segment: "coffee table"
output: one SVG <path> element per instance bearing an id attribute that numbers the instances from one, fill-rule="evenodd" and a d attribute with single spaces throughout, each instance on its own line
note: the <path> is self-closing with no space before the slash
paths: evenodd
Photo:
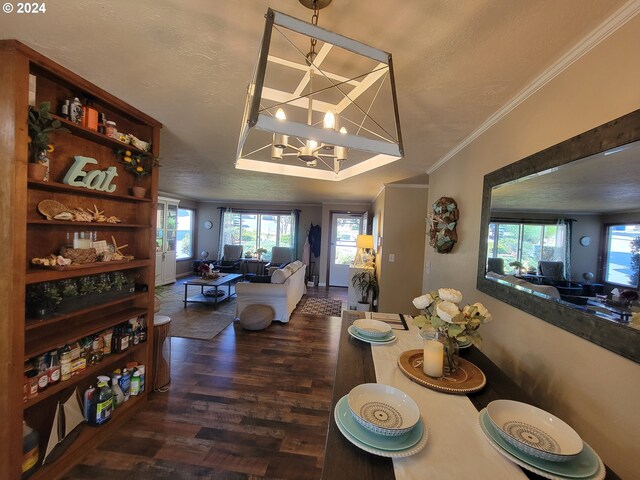
<path id="1" fill-rule="evenodd" d="M 184 298 L 184 306 L 186 309 L 188 303 L 206 303 L 213 304 L 215 309 L 220 302 L 228 299 L 237 294 L 231 292 L 231 284 L 242 278 L 242 274 L 226 274 L 222 273 L 218 278 L 212 279 L 192 279 L 184 282 L 185 289 Z M 200 293 L 194 296 L 188 297 L 188 286 L 200 286 L 201 290 Z M 218 288 L 227 285 L 227 292 Z M 212 294 L 205 293 L 205 287 L 207 287 Z"/>

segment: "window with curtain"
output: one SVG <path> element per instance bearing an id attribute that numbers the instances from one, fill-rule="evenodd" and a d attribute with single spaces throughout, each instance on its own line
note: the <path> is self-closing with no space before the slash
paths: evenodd
<path id="1" fill-rule="evenodd" d="M 638 285 L 638 278 L 640 267 L 640 224 L 618 224 L 616 225 L 609 225 L 606 230 L 606 248 L 605 269 L 604 276 L 605 282 L 623 286 L 636 288 Z"/>
<path id="2" fill-rule="evenodd" d="M 555 224 L 522 223 L 505 221 L 490 222 L 488 240 L 488 258 L 504 258 L 505 272 L 515 268 L 508 265 L 513 262 L 521 262 L 523 268 L 527 270 L 536 270 L 539 261 L 560 261 L 565 263 L 565 272 L 568 272 L 569 247 L 570 248 L 568 223 L 561 221 Z"/>
<path id="3" fill-rule="evenodd" d="M 297 215 L 293 213 L 269 212 L 239 212 L 228 209 L 223 212 L 220 251 L 225 244 L 243 245 L 243 253 L 255 253 L 257 249 L 263 248 L 267 251 L 262 257 L 269 261 L 272 247 L 279 246 L 294 248 L 295 244 L 294 226 L 296 222 Z"/>
<path id="4" fill-rule="evenodd" d="M 178 212 L 176 238 L 177 242 L 176 255 L 177 260 L 193 258 L 193 243 L 194 233 L 193 235 L 195 211 L 190 209 L 178 208 Z"/>

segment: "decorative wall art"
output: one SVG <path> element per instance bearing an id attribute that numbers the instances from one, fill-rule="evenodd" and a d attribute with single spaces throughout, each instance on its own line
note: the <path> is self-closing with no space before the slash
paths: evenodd
<path id="1" fill-rule="evenodd" d="M 430 231 L 429 233 L 430 239 L 429 243 L 437 253 L 450 253 L 458 239 L 456 231 L 456 225 L 459 218 L 459 211 L 456 203 L 452 198 L 446 197 L 441 197 L 438 201 L 433 204 L 433 212 L 429 214 Z"/>

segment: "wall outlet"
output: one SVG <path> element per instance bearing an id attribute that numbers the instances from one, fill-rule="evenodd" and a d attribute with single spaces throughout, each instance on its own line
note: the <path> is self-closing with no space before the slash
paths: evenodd
<path id="1" fill-rule="evenodd" d="M 395 254 L 389 254 L 389 262 L 395 262 Z"/>

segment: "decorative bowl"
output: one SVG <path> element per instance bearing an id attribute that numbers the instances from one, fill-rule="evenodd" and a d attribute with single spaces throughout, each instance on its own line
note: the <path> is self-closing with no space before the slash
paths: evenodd
<path id="1" fill-rule="evenodd" d="M 388 385 L 372 383 L 357 385 L 348 393 L 348 403 L 355 420 L 366 429 L 378 434 L 388 436 L 399 436 L 411 431 L 420 419 L 420 411 L 414 400 L 402 391 Z"/>
<path id="2" fill-rule="evenodd" d="M 391 329 L 390 325 L 384 322 L 376 320 L 370 319 L 358 319 L 353 322 L 353 325 L 356 329 L 359 334 L 366 337 L 371 338 L 381 338 L 386 336 L 391 333 Z"/>
<path id="3" fill-rule="evenodd" d="M 557 462 L 569 461 L 579 454 L 583 448 L 583 442 L 579 435 L 568 425 L 564 421 L 545 411 L 534 406 L 519 402 L 507 400 L 497 400 L 490 403 L 487 407 L 487 414 L 500 436 L 510 444 L 524 452 L 542 459 Z"/>

